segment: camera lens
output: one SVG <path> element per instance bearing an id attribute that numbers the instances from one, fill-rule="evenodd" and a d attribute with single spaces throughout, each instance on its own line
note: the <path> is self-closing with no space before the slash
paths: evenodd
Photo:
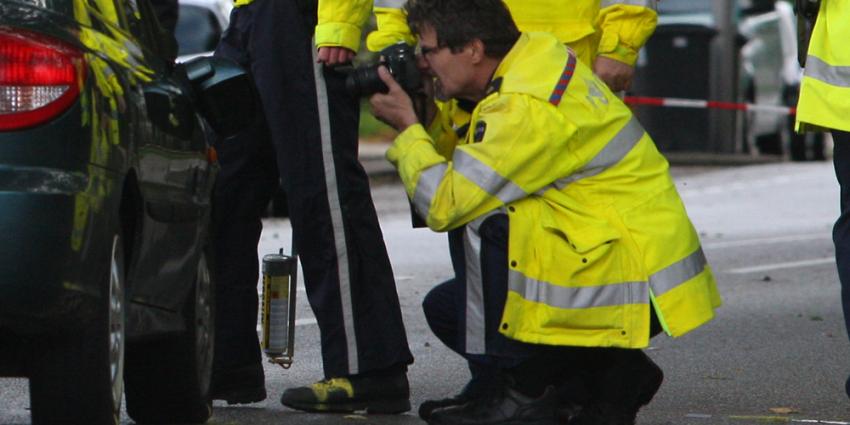
<path id="1" fill-rule="evenodd" d="M 349 93 L 357 97 L 368 96 L 378 92 L 386 93 L 388 89 L 379 76 L 377 71 L 378 65 L 356 68 L 346 77 L 346 87 Z"/>

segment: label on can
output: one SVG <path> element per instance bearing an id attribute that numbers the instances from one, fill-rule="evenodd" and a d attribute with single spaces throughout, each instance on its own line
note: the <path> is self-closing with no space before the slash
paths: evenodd
<path id="1" fill-rule="evenodd" d="M 273 354 L 277 355 L 286 354 L 287 350 L 289 334 L 289 276 L 272 276 L 263 274 L 263 295 L 262 326 L 263 330 L 262 341 L 262 347 L 267 354 Z"/>

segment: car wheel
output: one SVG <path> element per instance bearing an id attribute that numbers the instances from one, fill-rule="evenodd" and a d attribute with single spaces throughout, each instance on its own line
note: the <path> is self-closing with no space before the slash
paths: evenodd
<path id="1" fill-rule="evenodd" d="M 71 335 L 57 335 L 46 338 L 34 354 L 35 360 L 30 377 L 30 389 L 33 424 L 82 423 L 95 425 L 119 423 L 124 382 L 123 378 L 126 322 L 124 258 L 120 234 L 114 233 L 111 241 L 109 276 L 104 278 L 103 292 L 106 296 L 98 304 L 95 320 Z"/>
<path id="2" fill-rule="evenodd" d="M 186 329 L 184 333 L 152 341 L 133 343 L 128 347 L 126 376 L 127 386 L 127 409 L 129 416 L 139 423 L 203 423 L 212 415 L 212 408 L 209 392 L 213 357 L 214 315 L 214 280 L 212 274 L 212 264 L 211 249 L 205 249 L 198 262 L 195 281 L 183 311 Z"/>
<path id="3" fill-rule="evenodd" d="M 790 145 L 790 158 L 794 161 L 823 161 L 827 159 L 825 138 L 825 134 L 821 132 L 808 132 L 801 134 L 792 134 Z"/>
<path id="4" fill-rule="evenodd" d="M 769 155 L 780 156 L 784 154 L 784 148 L 790 144 L 791 134 L 789 130 L 787 118 L 782 120 L 782 123 L 775 128 L 775 132 L 769 134 L 765 134 L 749 137 L 753 137 L 759 154 L 764 155 Z M 756 103 L 755 88 L 751 85 L 748 89 L 747 100 L 748 103 Z M 748 118 L 752 123 L 755 119 L 755 113 L 748 112 Z"/>

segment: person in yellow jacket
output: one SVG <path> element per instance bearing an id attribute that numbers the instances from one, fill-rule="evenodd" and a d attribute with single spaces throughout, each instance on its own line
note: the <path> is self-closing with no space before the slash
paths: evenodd
<path id="1" fill-rule="evenodd" d="M 798 131 L 830 129 L 834 141 L 833 158 L 837 180 L 841 188 L 840 201 L 841 211 L 833 229 L 836 260 L 841 288 L 841 296 L 846 328 L 850 336 L 850 117 L 850 51 L 850 46 L 846 43 L 850 38 L 850 3 L 838 0 L 821 0 L 816 21 L 809 44 L 797 108 L 796 120 Z M 850 398 L 850 377 L 846 383 L 846 392 Z"/>
<path id="2" fill-rule="evenodd" d="M 260 100 L 260 111 L 254 125 L 233 138 L 216 143 L 220 167 L 213 202 L 213 239 L 216 257 L 216 333 L 211 398 L 232 403 L 249 403 L 264 400 L 266 393 L 261 354 L 256 329 L 258 306 L 257 292 L 258 268 L 257 247 L 262 227 L 261 218 L 273 194 L 282 186 L 286 191 L 295 243 L 301 262 L 308 297 L 320 329 L 324 379 L 313 384 L 285 390 L 280 403 L 295 409 L 320 412 L 350 412 L 361 409 L 375 413 L 400 413 L 410 409 L 407 367 L 413 360 L 408 345 L 393 275 L 369 190 L 368 179 L 357 159 L 359 101 L 345 90 L 345 76 L 333 67 L 349 61 L 360 44 L 361 28 L 370 13 L 368 0 L 236 0 L 229 24 L 215 54 L 235 61 L 251 72 Z"/>
<path id="3" fill-rule="evenodd" d="M 504 0 L 520 31 L 549 32 L 573 49 L 579 60 L 586 64 L 592 64 L 593 71 L 615 92 L 627 90 L 631 85 L 635 73 L 634 68 L 639 51 L 654 31 L 657 23 L 656 0 Z M 374 0 L 374 6 L 377 28 L 367 36 L 367 47 L 373 51 L 379 51 L 390 45 L 401 41 L 413 45 L 415 40 L 406 22 L 406 17 L 402 7 L 406 0 Z M 469 110 L 466 102 L 448 102 L 440 105 L 438 110 L 442 120 L 460 133 L 468 130 Z"/>
<path id="4" fill-rule="evenodd" d="M 646 347 L 651 336 L 662 331 L 677 338 L 711 320 L 721 302 L 713 275 L 668 171 L 668 164 L 630 111 L 569 49 L 548 33 L 520 33 L 501 0 L 410 0 L 405 7 L 412 28 L 419 38 L 420 67 L 439 81 L 444 95 L 473 103 L 470 130 L 462 139 L 436 122 L 428 131 L 417 118 L 410 99 L 383 67 L 378 70 L 390 92 L 370 98 L 374 114 L 400 131 L 386 155 L 397 168 L 411 202 L 433 231 L 448 231 L 456 279 L 434 287 L 423 302 L 428 323 L 441 340 L 468 360 L 474 376 L 489 376 L 488 390 L 426 413 L 430 424 L 554 423 L 563 403 L 557 392 L 565 387 L 583 396 L 571 400 L 582 407 L 569 424 L 632 424 L 639 407 L 649 402 L 661 383 L 661 372 L 640 349 Z M 454 150 L 436 149 L 453 144 Z"/>
<path id="5" fill-rule="evenodd" d="M 504 0 L 519 29 L 524 32 L 550 32 L 562 42 L 570 46 L 583 63 L 591 64 L 595 73 L 615 92 L 628 89 L 632 81 L 638 52 L 655 30 L 657 19 L 655 7 L 656 0 Z M 401 40 L 414 45 L 415 40 L 406 22 L 406 18 L 402 7 L 406 0 L 375 0 L 374 7 L 377 29 L 368 35 L 367 46 L 371 51 L 378 51 Z"/>

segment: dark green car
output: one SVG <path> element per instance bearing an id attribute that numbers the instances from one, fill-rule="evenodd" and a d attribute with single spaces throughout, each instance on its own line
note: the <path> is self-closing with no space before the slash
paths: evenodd
<path id="1" fill-rule="evenodd" d="M 174 66 L 170 41 L 157 23 L 148 0 L 0 0 L 0 269 L 0 376 L 29 377 L 33 423 L 118 424 L 122 396 L 126 389 L 127 413 L 139 423 L 195 423 L 207 421 L 212 412 L 208 397 L 213 345 L 213 282 L 209 239 L 210 203 L 218 164 L 208 136 L 214 128 L 224 134 L 235 132 L 252 114 L 253 100 L 246 77 L 235 65 L 209 58 Z"/>

